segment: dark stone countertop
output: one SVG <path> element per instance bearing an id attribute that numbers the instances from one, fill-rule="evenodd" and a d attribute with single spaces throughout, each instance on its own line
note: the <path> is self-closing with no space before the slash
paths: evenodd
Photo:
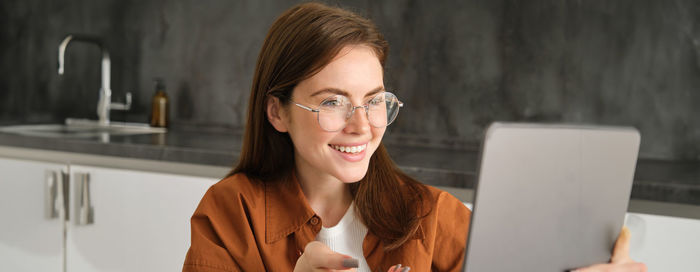
<path id="1" fill-rule="evenodd" d="M 198 128 L 194 129 L 169 130 L 166 134 L 119 136 L 111 135 L 108 141 L 96 138 L 69 139 L 65 138 L 49 138 L 0 133 L 0 145 L 7 146 L 110 156 L 196 164 L 215 166 L 231 167 L 238 159 L 242 137 L 240 133 L 231 130 Z M 473 188 L 476 181 L 476 173 L 479 153 L 478 148 L 436 148 L 414 141 L 393 137 L 388 134 L 385 140 L 385 144 L 393 159 L 406 173 L 429 185 L 465 188 Z M 631 198 L 667 202 L 700 205 L 700 162 L 674 162 L 644 159 L 639 159 Z"/>

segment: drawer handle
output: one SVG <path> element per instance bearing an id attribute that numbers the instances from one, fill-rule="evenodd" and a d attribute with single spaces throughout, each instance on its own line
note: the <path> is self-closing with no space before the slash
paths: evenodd
<path id="1" fill-rule="evenodd" d="M 90 177 L 89 173 L 76 173 L 75 175 L 77 183 L 76 186 L 76 206 L 77 210 L 76 225 L 89 225 L 94 224 L 94 210 L 91 205 L 90 192 Z"/>
<path id="2" fill-rule="evenodd" d="M 68 206 L 68 199 L 67 195 L 68 189 L 68 174 L 66 170 L 54 171 L 56 170 L 45 170 L 45 215 L 47 219 L 54 219 L 62 217 L 67 221 L 69 217 Z"/>

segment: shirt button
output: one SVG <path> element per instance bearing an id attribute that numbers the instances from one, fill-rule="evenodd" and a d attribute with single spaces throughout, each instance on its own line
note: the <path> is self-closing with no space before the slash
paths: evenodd
<path id="1" fill-rule="evenodd" d="M 313 225 L 317 225 L 319 222 L 320 221 L 318 217 L 316 216 L 315 216 L 310 219 L 310 223 Z"/>

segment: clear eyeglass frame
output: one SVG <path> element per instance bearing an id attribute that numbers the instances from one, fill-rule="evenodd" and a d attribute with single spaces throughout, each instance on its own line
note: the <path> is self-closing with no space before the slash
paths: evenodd
<path id="1" fill-rule="evenodd" d="M 365 108 L 365 115 L 371 126 L 378 128 L 386 127 L 392 123 L 398 115 L 399 109 L 403 107 L 404 103 L 398 100 L 398 98 L 393 93 L 385 91 L 377 94 L 365 104 L 358 106 L 354 106 L 347 97 L 340 95 L 335 95 L 323 100 L 317 108 L 312 108 L 293 101 L 292 102 L 297 106 L 305 110 L 316 113 L 319 126 L 324 130 L 330 132 L 336 132 L 344 129 L 348 121 L 354 114 L 355 110 L 359 108 Z M 346 100 L 347 104 L 344 114 L 344 119 L 341 125 L 336 128 L 330 127 L 324 124 L 321 118 L 322 106 L 330 101 L 332 101 L 340 96 Z M 392 108 L 387 108 L 386 124 L 382 123 L 380 124 L 376 124 L 377 120 L 373 122 L 374 119 L 370 117 L 370 104 L 378 98 L 381 98 L 383 95 L 385 100 L 380 101 L 386 103 L 388 96 Z"/>

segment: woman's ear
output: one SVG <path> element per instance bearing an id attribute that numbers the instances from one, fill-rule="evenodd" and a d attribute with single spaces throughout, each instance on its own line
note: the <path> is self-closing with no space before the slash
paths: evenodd
<path id="1" fill-rule="evenodd" d="M 280 101 L 278 97 L 271 96 L 267 101 L 266 112 L 268 119 L 271 124 L 277 131 L 282 132 L 288 132 L 287 123 L 288 119 L 286 115 L 287 113 L 282 106 Z"/>

